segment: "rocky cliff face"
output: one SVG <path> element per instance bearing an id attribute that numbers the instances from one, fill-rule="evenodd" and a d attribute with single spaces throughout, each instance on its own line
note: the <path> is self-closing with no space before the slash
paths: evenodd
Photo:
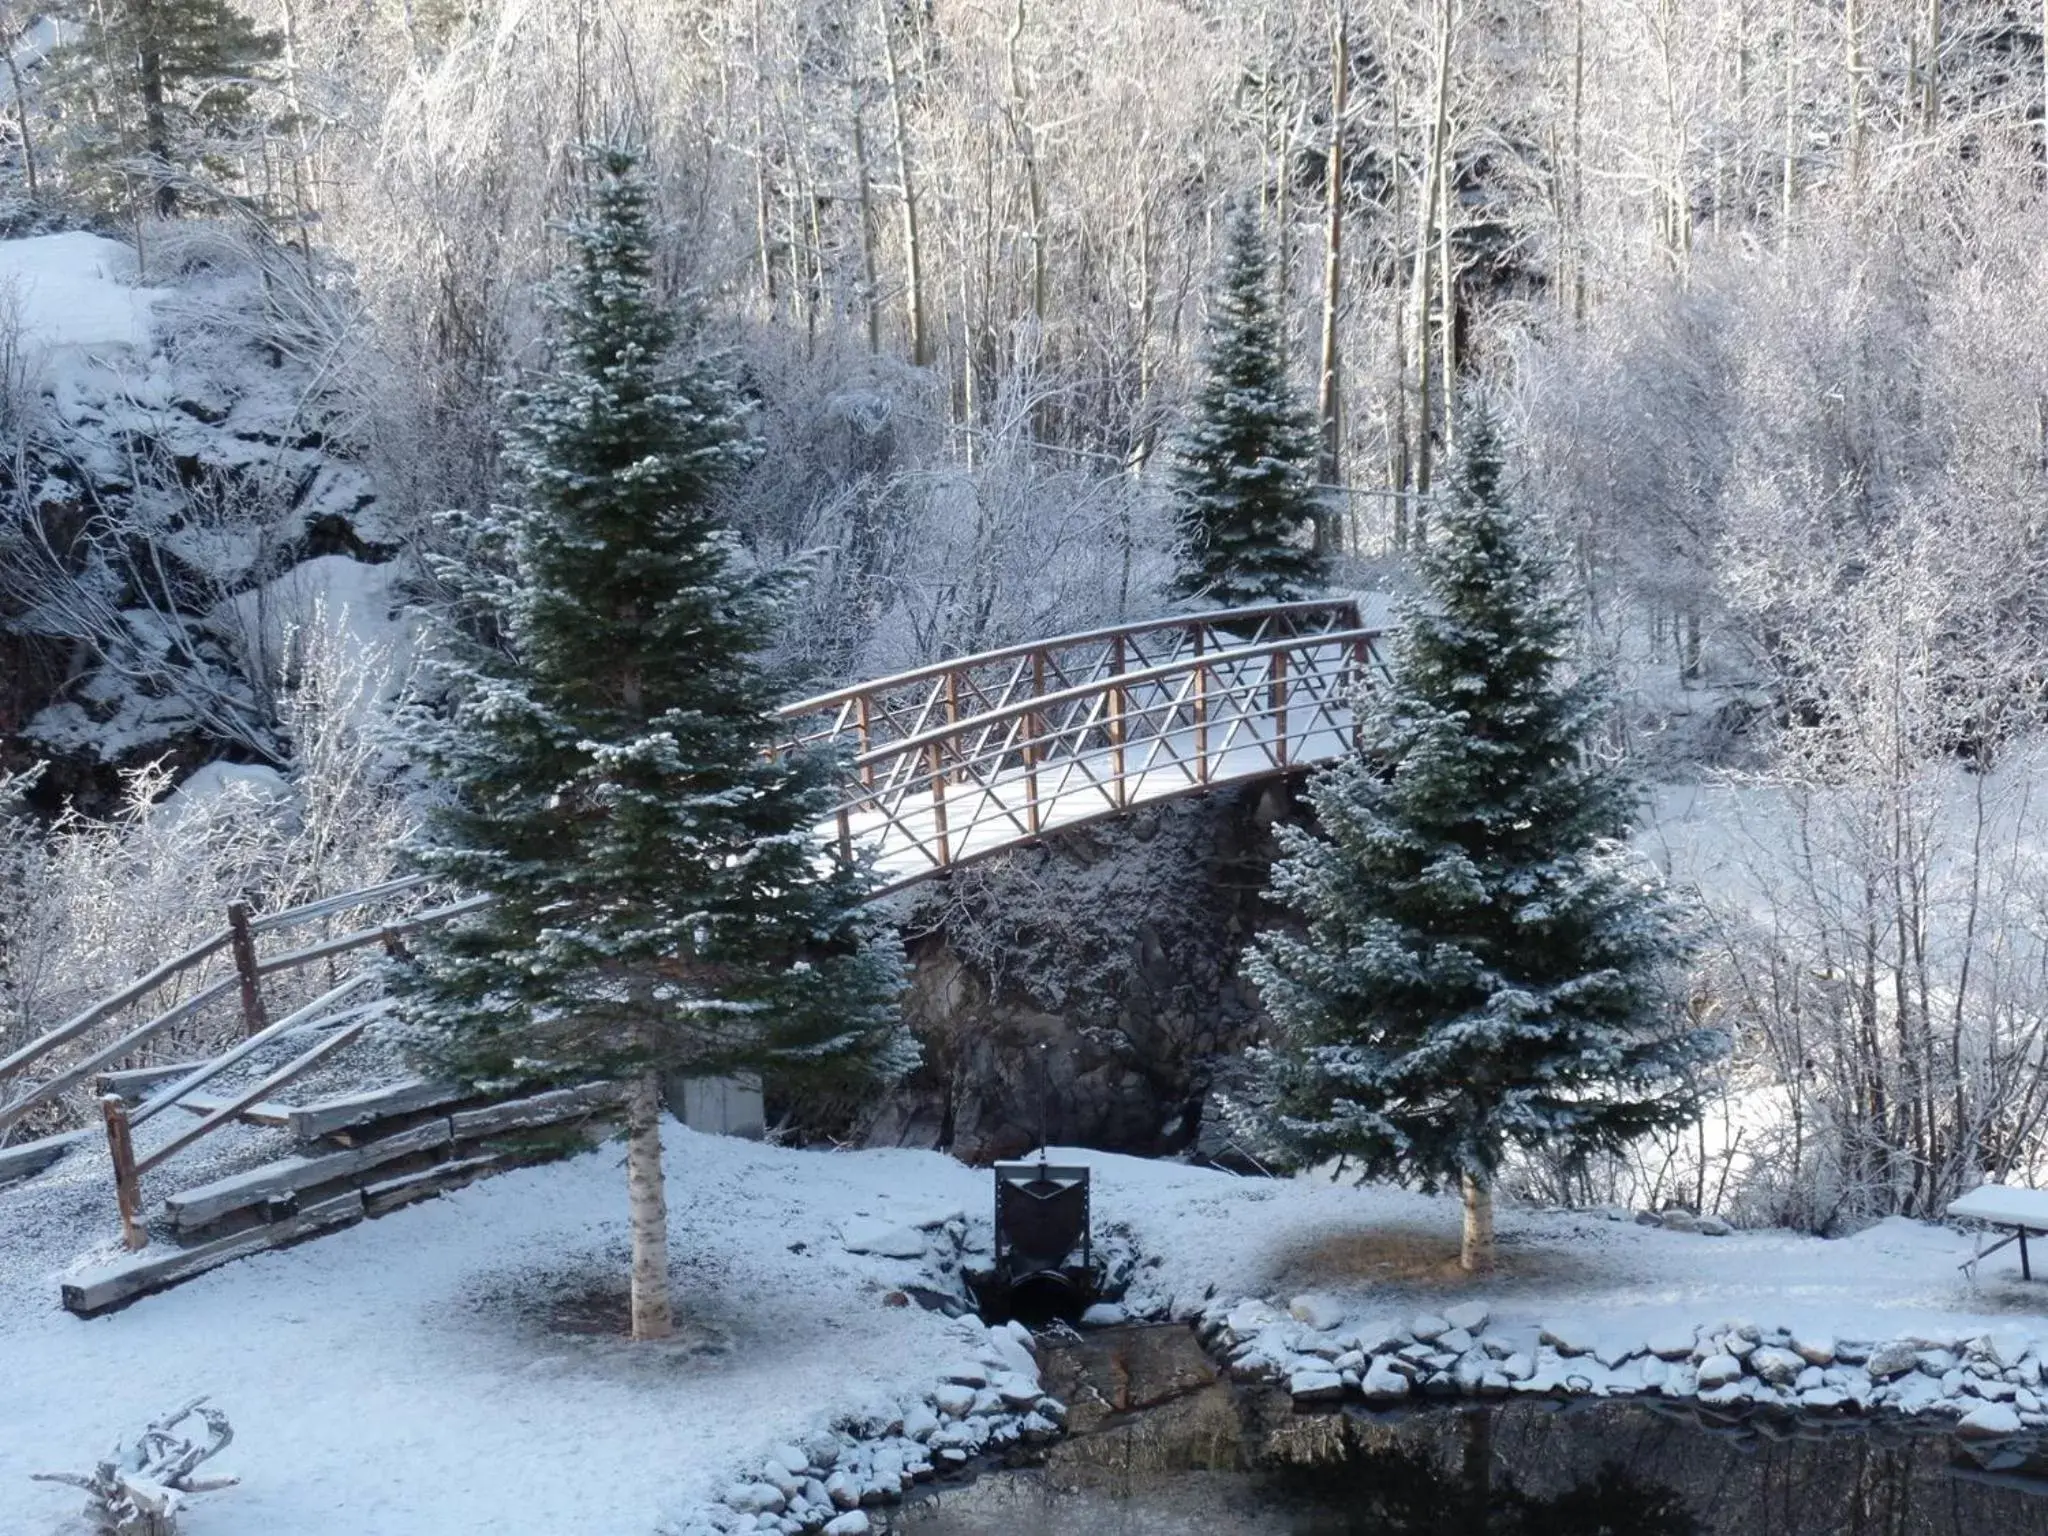
<path id="1" fill-rule="evenodd" d="M 76 231 L 0 241 L 0 660 L 0 770 L 47 759 L 40 795 L 104 809 L 121 769 L 162 758 L 187 769 L 218 759 L 281 763 L 290 748 L 278 733 L 275 689 L 284 634 L 322 599 L 388 608 L 385 579 L 368 575 L 400 545 L 348 440 L 349 405 L 333 384 L 344 322 L 323 308 L 333 297 L 233 231 L 195 224 L 172 230 L 151 250 L 146 277 L 123 243 Z"/>
<path id="2" fill-rule="evenodd" d="M 1021 1154 L 1039 1143 L 1041 1116 L 1048 1141 L 1147 1154 L 1180 1150 L 1197 1141 L 1213 1081 L 1252 1037 L 1261 1023 L 1256 998 L 1238 973 L 1241 948 L 1271 915 L 1261 894 L 1274 853 L 1272 825 L 1298 813 L 1286 789 L 1274 785 L 1159 805 L 1125 818 L 1060 835 L 1000 863 L 968 870 L 919 894 L 904 923 L 914 975 L 906 1012 L 927 1048 L 925 1066 L 872 1112 L 864 1132 L 869 1143 L 946 1147 L 975 1163 Z"/>

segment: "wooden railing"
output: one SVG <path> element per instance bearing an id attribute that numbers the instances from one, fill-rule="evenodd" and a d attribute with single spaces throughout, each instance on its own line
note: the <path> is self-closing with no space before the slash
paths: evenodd
<path id="1" fill-rule="evenodd" d="M 1286 772 L 1339 756 L 1351 746 L 1353 696 L 1381 667 L 1378 631 L 1364 626 L 1355 603 L 1340 601 L 1276 605 L 1119 626 L 963 658 L 803 701 L 779 712 L 793 730 L 785 751 L 837 746 L 847 762 L 834 824 L 821 830 L 844 857 L 871 857 L 884 894 L 1068 827 L 1120 813 L 1140 803 Z"/>
<path id="2" fill-rule="evenodd" d="M 379 943 L 395 945 L 402 934 L 475 907 L 479 899 L 469 898 L 267 958 L 258 957 L 254 941 L 262 935 L 284 932 L 336 914 L 391 899 L 428 884 L 416 876 L 338 895 L 253 918 L 244 907 L 231 908 L 225 928 L 0 1060 L 0 1142 L 34 1110 L 83 1085 L 99 1073 L 128 1058 L 232 993 L 240 996 L 246 1035 L 260 1035 L 268 1026 L 262 979 Z M 31 1070 L 50 1061 L 132 1007 L 182 980 L 225 950 L 233 956 L 235 968 L 107 1041 L 96 1042 L 75 1060 L 67 1056 L 54 1074 L 9 1093 L 9 1085 L 25 1082 Z"/>
<path id="3" fill-rule="evenodd" d="M 1353 741 L 1352 701 L 1382 667 L 1378 631 L 1364 626 L 1353 602 L 1290 603 L 1117 626 L 948 661 L 789 705 L 776 717 L 791 733 L 777 751 L 839 750 L 844 764 L 839 808 L 818 836 L 843 858 L 871 858 L 882 895 L 1066 828 L 1179 795 L 1296 770 L 1343 755 Z M 272 1023 L 263 981 L 379 942 L 395 952 L 403 935 L 481 907 L 490 897 L 471 896 L 265 957 L 256 940 L 424 888 L 425 878 L 413 876 L 263 915 L 231 907 L 227 927 L 0 1060 L 0 1147 L 26 1116 L 135 1054 L 231 994 L 239 994 L 244 1039 L 131 1106 L 117 1093 L 101 1098 L 125 1236 L 131 1248 L 142 1246 L 140 1178 L 255 1106 L 360 1036 L 382 1001 L 341 1006 L 375 977 L 368 968 Z M 207 1103 L 198 1123 L 138 1157 L 132 1131 L 263 1049 L 311 1033 L 311 1046 L 225 1103 Z M 132 1027 L 73 1056 L 71 1049 L 121 1014 L 201 969 L 225 950 L 234 967 Z M 9 1096 L 8 1087 L 55 1060 L 57 1070 Z"/>

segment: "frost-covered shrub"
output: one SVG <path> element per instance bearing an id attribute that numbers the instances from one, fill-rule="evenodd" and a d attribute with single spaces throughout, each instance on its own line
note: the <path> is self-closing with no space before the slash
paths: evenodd
<path id="1" fill-rule="evenodd" d="M 125 773 L 121 806 L 103 820 L 68 809 L 43 829 L 18 816 L 0 821 L 0 1034 L 2 1056 L 155 967 L 222 931 L 230 904 L 245 901 L 259 914 L 389 879 L 412 820 L 385 757 L 381 708 L 372 707 L 387 685 L 377 659 L 315 636 L 293 650 L 298 664 L 280 698 L 280 716 L 293 747 L 288 771 L 215 763 L 173 789 L 173 771 L 162 760 Z M 136 1062 L 184 1060 L 216 1049 L 243 1027 L 232 993 L 148 1044 Z M 335 962 L 266 977 L 265 990 L 273 1017 L 333 985 Z M 165 1009 L 226 973 L 223 953 L 152 995 L 143 1007 Z M 53 1068 L 98 1049 L 145 1016 L 130 1011 L 89 1033 L 48 1064 Z M 373 921 L 375 910 L 361 908 L 292 931 L 294 946 Z M 81 1100 L 47 1106 L 31 1119 L 31 1129 L 54 1129 L 76 1121 Z"/>

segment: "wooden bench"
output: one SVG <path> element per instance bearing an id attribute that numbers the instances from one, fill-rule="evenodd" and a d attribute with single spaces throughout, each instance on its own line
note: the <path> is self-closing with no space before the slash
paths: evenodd
<path id="1" fill-rule="evenodd" d="M 1949 1218 L 1981 1221 L 1996 1227 L 2012 1227 L 2012 1233 L 1987 1248 L 1979 1248 L 1961 1268 L 1972 1269 L 1982 1258 L 2017 1240 L 2020 1250 L 2023 1279 L 2032 1280 L 2027 1241 L 2029 1234 L 2048 1235 L 2048 1191 L 1986 1184 L 1950 1203 L 1945 1211 Z"/>

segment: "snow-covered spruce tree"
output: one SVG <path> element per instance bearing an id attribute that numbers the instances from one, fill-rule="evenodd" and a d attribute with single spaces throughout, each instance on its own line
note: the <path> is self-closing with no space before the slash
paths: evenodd
<path id="1" fill-rule="evenodd" d="M 1233 607 L 1303 597 L 1319 584 L 1323 570 L 1311 538 L 1317 508 L 1315 474 L 1319 444 L 1313 414 L 1297 399 L 1288 376 L 1282 321 L 1272 301 L 1268 254 L 1254 206 L 1241 203 L 1227 220 L 1225 263 L 1211 306 L 1202 377 L 1187 424 L 1173 444 L 1171 480 L 1181 527 L 1181 562 L 1172 587 L 1176 595 Z"/>
<path id="2" fill-rule="evenodd" d="M 153 211 L 166 218 L 178 211 L 180 178 L 198 168 L 224 175 L 235 144 L 252 123 L 258 75 L 283 51 L 282 35 L 261 29 L 227 0 L 71 0 L 55 10 L 65 42 L 56 56 L 48 96 L 57 109 L 57 144 L 72 175 L 114 205 L 126 200 L 114 191 L 137 173 L 147 179 Z"/>
<path id="3" fill-rule="evenodd" d="M 1460 1186 L 1464 1201 L 1463 1266 L 1491 1266 L 1493 1179 L 1510 1147 L 1541 1147 L 1572 1161 L 1695 1116 L 1693 1069 L 1713 1051 L 1713 1037 L 1689 1027 L 1674 987 L 1685 941 L 1674 903 L 1623 846 L 1636 807 L 1632 784 L 1584 750 L 1606 698 L 1599 679 L 1565 676 L 1570 619 L 1554 590 L 1552 567 L 1506 505 L 1498 430 L 1482 409 L 1468 423 L 1466 454 L 1421 566 L 1424 587 L 1397 636 L 1391 677 L 1363 702 L 1359 750 L 1315 778 L 1307 791 L 1321 830 L 1284 829 L 1271 893 L 1305 923 L 1305 932 L 1261 934 L 1246 962 L 1273 1020 L 1269 1043 L 1254 1054 L 1259 1091 L 1242 1114 L 1298 1162 L 1346 1155 L 1367 1174 Z"/>
<path id="4" fill-rule="evenodd" d="M 572 228 L 573 260 L 548 291 L 561 325 L 556 370 L 536 389 L 515 396 L 510 459 L 525 488 L 521 503 L 483 518 L 472 570 L 502 550 L 506 575 L 467 588 L 496 645 L 469 647 L 454 667 L 454 709 L 428 739 L 426 757 L 447 792 L 417 858 L 422 869 L 495 900 L 457 927 L 426 937 L 394 981 L 416 1050 L 428 1067 L 480 1085 L 619 1078 L 633 1085 L 628 1108 L 633 1334 L 659 1338 L 671 1328 L 658 1098 L 663 1074 L 765 1074 L 776 1081 L 847 1088 L 908 1069 L 915 1057 L 895 1003 L 903 980 L 900 948 L 864 915 L 861 876 L 822 857 L 813 829 L 832 813 L 828 768 L 818 760 L 770 760 L 769 687 L 757 659 L 787 574 L 746 572 L 715 510 L 720 483 L 749 457 L 731 387 L 712 364 L 671 367 L 678 327 L 652 291 L 649 193 L 628 150 L 594 152 L 590 213 Z"/>

